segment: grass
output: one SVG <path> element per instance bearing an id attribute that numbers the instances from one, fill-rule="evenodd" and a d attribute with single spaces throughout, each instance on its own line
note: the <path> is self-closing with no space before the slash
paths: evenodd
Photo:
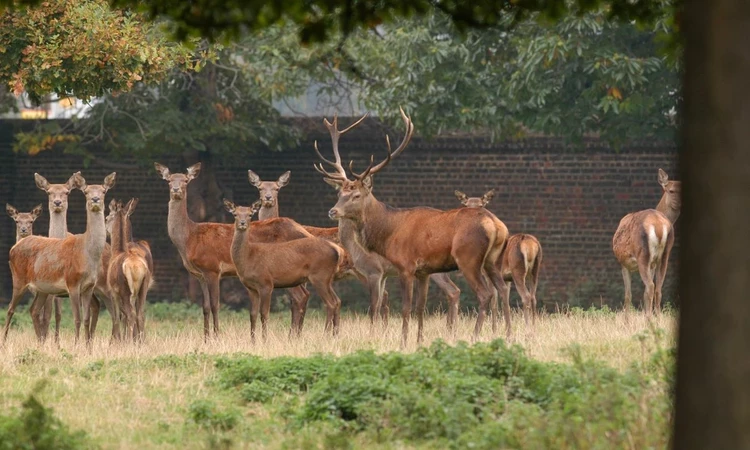
<path id="1" fill-rule="evenodd" d="M 319 312 L 310 310 L 301 339 L 288 339 L 289 313 L 272 315 L 268 342 L 250 345 L 248 314 L 223 310 L 221 318 L 222 337 L 203 343 L 202 314 L 198 308 L 175 305 L 148 305 L 147 340 L 143 345 L 109 344 L 110 319 L 103 313 L 91 351 L 73 344 L 69 314 L 65 314 L 60 346 L 37 344 L 26 312 L 17 312 L 18 319 L 2 349 L 0 411 L 15 411 L 42 380 L 46 386 L 35 395 L 72 429 L 86 431 L 94 445 L 104 448 L 296 448 L 311 445 L 326 449 L 341 446 L 380 448 L 429 447 L 435 443 L 379 440 L 369 433 L 353 433 L 334 422 L 307 423 L 293 427 L 289 419 L 305 400 L 304 392 L 291 395 L 283 401 L 269 400 L 257 385 L 233 389 L 220 388 L 221 371 L 216 361 L 257 356 L 261 358 L 306 357 L 321 354 L 339 357 L 367 349 L 377 354 L 399 351 L 401 320 L 394 316 L 386 330 L 381 327 L 371 330 L 367 316 L 347 313 L 342 319 L 341 335 L 335 339 L 323 332 L 323 319 Z M 656 345 L 666 348 L 674 347 L 675 316 L 670 313 L 648 320 L 641 314 L 573 309 L 563 314 L 543 315 L 531 335 L 519 314 L 514 315 L 513 343 L 523 347 L 528 358 L 537 362 L 574 364 L 578 361 L 597 360 L 621 373 L 647 363 Z M 445 316 L 430 316 L 425 322 L 425 346 L 441 339 L 454 344 L 445 331 Z M 461 316 L 456 341 L 470 341 L 475 316 Z M 416 325 L 413 321 L 409 346 L 403 351 L 409 354 L 420 351 L 416 345 Z M 489 341 L 494 338 L 487 324 L 480 340 Z"/>

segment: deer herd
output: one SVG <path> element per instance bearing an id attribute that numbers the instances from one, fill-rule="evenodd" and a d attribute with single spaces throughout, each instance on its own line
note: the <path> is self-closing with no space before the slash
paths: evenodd
<path id="1" fill-rule="evenodd" d="M 455 333 L 460 292 L 447 273 L 459 270 L 478 299 L 478 313 L 473 336 L 477 339 L 489 312 L 494 334 L 499 320 L 498 299 L 502 302 L 506 338 L 511 338 L 510 285 L 514 283 L 522 301 L 525 325 L 533 330 L 537 314 L 536 294 L 543 252 L 539 239 L 527 233 L 510 235 L 506 225 L 486 208 L 495 191 L 473 198 L 459 191 L 454 192 L 463 207 L 445 211 L 428 207 L 394 208 L 378 200 L 374 194 L 374 176 L 406 149 L 415 131 L 411 119 L 400 110 L 406 133 L 395 151 L 386 135 L 385 159 L 375 164 L 374 155 L 362 172 L 356 172 L 351 162 L 346 170 L 339 149 L 339 138 L 360 124 L 367 115 L 340 131 L 337 118 L 323 121 L 330 134 L 333 158 L 324 157 L 315 141 L 314 149 L 321 162 L 314 167 L 338 193 L 338 200 L 327 214 L 338 226 L 323 228 L 302 225 L 279 214 L 278 193 L 291 179 L 288 171 L 274 181 L 264 181 L 250 169 L 248 173 L 249 182 L 258 189 L 261 198 L 247 207 L 223 200 L 235 223 L 197 223 L 188 218 L 187 187 L 200 173 L 201 163 L 189 167 L 185 173 L 171 173 L 167 167 L 155 162 L 156 171 L 168 183 L 169 201 L 167 231 L 187 271 L 198 280 L 203 294 L 204 338 L 219 334 L 220 279 L 226 276 L 238 277 L 250 297 L 251 340 L 255 341 L 258 313 L 265 341 L 273 289 L 288 288 L 291 311 L 290 336 L 297 336 L 302 331 L 311 285 L 321 298 L 326 312 L 325 328 L 335 336 L 339 331 L 341 302 L 333 287 L 336 281 L 350 276 L 363 284 L 370 297 L 369 317 L 372 325 L 388 322 L 389 308 L 386 277 L 398 277 L 401 288 L 402 346 L 407 343 L 416 283 L 417 342 L 421 344 L 429 281 L 433 280 L 448 299 L 447 328 Z M 89 185 L 79 171 L 63 184 L 51 184 L 39 174 L 35 174 L 36 185 L 47 193 L 50 222 L 48 238 L 32 234 L 33 223 L 42 213 L 42 204 L 23 214 L 8 204 L 6 210 L 16 223 L 16 243 L 8 254 L 14 288 L 4 327 L 4 341 L 8 334 L 15 308 L 28 290 L 34 295 L 29 309 L 37 339 L 45 341 L 55 309 L 55 341 L 59 343 L 60 296 L 70 297 L 78 342 L 82 321 L 87 344 L 92 341 L 102 302 L 112 317 L 112 340 L 131 338 L 136 342 L 144 340 L 146 295 L 153 282 L 153 260 L 148 242 L 134 240 L 130 218 L 139 200 L 111 201 L 105 218 L 105 194 L 114 187 L 116 174 L 109 174 L 100 185 Z M 674 239 L 673 225 L 680 213 L 680 185 L 659 168 L 658 180 L 664 191 L 658 207 L 625 215 L 613 237 L 613 251 L 622 266 L 626 310 L 631 306 L 631 272 L 638 270 L 645 286 L 643 305 L 646 315 L 660 312 L 663 284 Z M 86 229 L 83 234 L 71 235 L 67 229 L 68 195 L 78 188 L 86 197 Z"/>

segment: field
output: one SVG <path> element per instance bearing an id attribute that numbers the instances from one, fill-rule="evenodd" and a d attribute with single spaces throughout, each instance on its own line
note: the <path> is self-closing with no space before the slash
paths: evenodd
<path id="1" fill-rule="evenodd" d="M 0 450 L 9 436 L 36 440 L 33 448 L 45 448 L 40 436 L 50 436 L 52 448 L 132 448 L 461 448 L 664 448 L 668 444 L 671 404 L 668 393 L 673 367 L 674 314 L 669 312 L 648 322 L 641 313 L 573 309 L 561 314 L 543 315 L 534 335 L 529 335 L 520 315 L 514 315 L 514 347 L 494 339 L 487 325 L 479 345 L 469 345 L 474 315 L 461 316 L 456 342 L 445 333 L 445 317 L 433 314 L 426 322 L 424 347 L 417 349 L 415 324 L 406 354 L 399 352 L 400 317 L 393 317 L 388 327 L 371 330 L 366 316 L 345 314 L 338 339 L 324 334 L 320 312 L 310 311 L 301 339 L 288 339 L 288 313 L 272 315 L 269 342 L 250 345 L 248 314 L 223 310 L 221 338 L 203 344 L 201 313 L 197 308 L 176 304 L 152 304 L 148 309 L 147 342 L 142 345 L 108 344 L 109 318 L 103 313 L 92 351 L 73 344 L 68 313 L 59 349 L 51 343 L 37 345 L 26 311 L 18 312 L 0 361 Z M 21 430 L 41 428 L 36 439 Z M 29 398 L 37 399 L 52 412 L 38 405 Z"/>

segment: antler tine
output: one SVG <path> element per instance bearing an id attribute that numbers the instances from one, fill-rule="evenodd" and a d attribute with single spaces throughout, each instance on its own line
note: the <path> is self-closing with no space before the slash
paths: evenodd
<path id="1" fill-rule="evenodd" d="M 378 172 L 390 162 L 392 158 L 399 155 L 406 147 L 409 143 L 413 135 L 414 129 L 413 123 L 409 117 L 406 114 L 402 108 L 399 108 L 403 120 L 406 126 L 406 133 L 399 147 L 394 151 L 392 151 L 388 135 L 386 135 L 386 139 L 388 155 L 383 161 L 373 167 L 368 167 L 368 174 L 373 174 Z"/>
<path id="2" fill-rule="evenodd" d="M 349 167 L 350 171 L 355 178 L 361 181 L 371 174 L 373 166 L 374 162 L 374 155 L 371 155 L 370 161 L 368 166 L 361 174 L 357 174 L 353 169 L 353 161 L 350 161 Z M 390 151 L 386 157 L 386 161 L 390 160 Z"/>
<path id="3" fill-rule="evenodd" d="M 345 129 L 340 131 L 339 130 L 339 135 L 342 135 L 359 125 L 363 120 L 369 116 L 369 112 L 366 112 L 362 117 Z"/>
<path id="4" fill-rule="evenodd" d="M 346 174 L 337 173 L 333 173 L 327 172 L 324 168 L 323 170 L 322 164 L 313 164 L 315 170 L 322 174 L 325 177 L 334 180 L 342 181 L 347 179 L 345 175 Z"/>

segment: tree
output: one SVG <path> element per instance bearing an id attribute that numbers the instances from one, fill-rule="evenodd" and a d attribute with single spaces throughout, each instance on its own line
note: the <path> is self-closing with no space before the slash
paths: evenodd
<path id="1" fill-rule="evenodd" d="M 0 15 L 0 82 L 16 95 L 26 92 L 34 102 L 40 102 L 47 94 L 54 93 L 61 97 L 75 96 L 82 99 L 128 91 L 138 82 L 150 82 L 161 79 L 177 64 L 190 65 L 190 53 L 187 48 L 169 41 L 159 25 L 141 21 L 138 15 L 127 11 L 111 10 L 104 0 L 49 0 L 34 8 L 6 11 Z"/>

